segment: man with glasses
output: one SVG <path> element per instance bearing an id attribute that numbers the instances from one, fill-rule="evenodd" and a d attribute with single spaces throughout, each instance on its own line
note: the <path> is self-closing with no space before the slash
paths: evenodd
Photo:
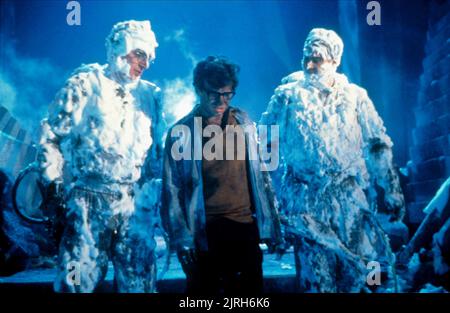
<path id="1" fill-rule="evenodd" d="M 54 287 L 57 292 L 95 292 L 108 272 L 108 262 L 113 261 L 115 284 L 118 292 L 154 292 L 156 279 L 154 254 L 155 242 L 153 238 L 150 209 L 155 208 L 158 201 L 136 205 L 135 198 L 143 198 L 144 193 L 153 195 L 157 200 L 158 158 L 162 151 L 160 142 L 164 126 L 162 122 L 162 109 L 159 96 L 160 90 L 155 84 L 139 79 L 156 55 L 155 50 L 158 45 L 149 21 L 130 21 L 116 23 L 106 41 L 108 64 L 104 65 L 94 64 L 84 65 L 73 73 L 50 106 L 48 118 L 44 120 L 39 159 L 43 177 L 48 183 L 54 182 L 62 184 L 66 199 L 65 227 L 60 246 L 57 274 Z"/>
<path id="2" fill-rule="evenodd" d="M 383 283 L 382 288 L 394 290 L 394 286 L 385 282 L 394 282 L 394 279 L 376 283 L 366 280 L 374 264 L 378 264 L 382 273 L 394 278 L 393 264 L 394 258 L 387 238 L 377 219 L 377 201 L 384 203 L 383 212 L 393 221 L 400 221 L 404 213 L 404 201 L 397 174 L 393 163 L 392 148 L 393 144 L 366 90 L 349 82 L 346 76 L 336 72 L 341 60 L 344 46 L 342 40 L 334 31 L 318 28 L 310 30 L 304 45 L 302 65 L 303 70 L 289 75 L 276 90 L 260 123 L 268 125 L 280 125 L 280 150 L 284 163 L 279 197 L 287 226 L 286 233 L 293 237 L 298 284 L 301 292 L 357 292 L 372 289 Z"/>
<path id="3" fill-rule="evenodd" d="M 250 146 L 256 145 L 256 128 L 243 111 L 230 105 L 238 83 L 237 73 L 239 68 L 225 59 L 211 56 L 199 62 L 194 70 L 194 85 L 199 101 L 193 111 L 176 123 L 168 132 L 164 153 L 162 221 L 170 239 L 170 249 L 176 251 L 187 278 L 187 293 L 199 294 L 240 293 L 260 293 L 263 287 L 262 272 L 262 254 L 258 243 L 262 240 L 274 245 L 282 242 L 278 216 L 268 174 L 263 169 L 264 165 L 259 158 L 252 160 L 248 158 Z M 176 138 L 183 137 L 186 142 L 192 142 L 190 158 L 179 158 L 174 152 Z M 223 151 L 219 155 L 228 157 L 211 157 L 216 151 L 207 151 L 208 143 L 195 129 L 203 130 L 204 134 L 210 129 L 211 140 L 217 139 L 220 144 L 213 149 Z M 238 127 L 247 127 L 247 132 L 237 132 L 237 136 L 243 135 L 242 140 L 227 140 L 227 133 Z M 202 153 L 200 159 L 194 157 L 198 152 Z M 244 152 L 239 158 L 239 150 Z"/>

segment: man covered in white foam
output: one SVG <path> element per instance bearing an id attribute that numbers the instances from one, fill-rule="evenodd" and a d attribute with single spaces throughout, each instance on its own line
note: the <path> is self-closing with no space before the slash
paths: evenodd
<path id="1" fill-rule="evenodd" d="M 83 65 L 73 73 L 50 106 L 48 117 L 42 122 L 43 132 L 40 142 L 40 161 L 43 177 L 49 182 L 63 183 L 66 197 L 65 230 L 60 246 L 59 263 L 54 287 L 56 291 L 69 292 L 94 292 L 106 275 L 109 261 L 113 262 L 117 290 L 121 292 L 155 292 L 155 281 L 154 242 L 151 221 L 151 213 L 142 208 L 152 209 L 157 206 L 159 187 L 159 159 L 164 128 L 159 88 L 154 84 L 141 79 L 142 73 L 156 57 L 155 50 L 158 45 L 149 21 L 130 21 L 116 23 L 106 41 L 108 65 L 95 64 Z M 152 195 L 153 203 L 135 204 L 135 198 L 144 199 L 146 193 Z"/>
<path id="2" fill-rule="evenodd" d="M 393 220 L 401 220 L 404 213 L 404 201 L 392 158 L 392 142 L 365 89 L 349 82 L 345 75 L 336 73 L 343 53 L 343 41 L 334 31 L 318 28 L 311 30 L 304 44 L 302 65 L 303 71 L 296 72 L 284 78 L 272 97 L 267 110 L 263 115 L 261 124 L 280 126 L 279 142 L 281 155 L 284 161 L 282 181 L 279 194 L 281 205 L 280 211 L 284 211 L 287 235 L 293 237 L 296 256 L 297 279 L 302 292 L 357 292 L 370 287 L 365 280 L 370 271 L 366 266 L 372 261 L 379 262 L 383 273 L 391 274 L 394 257 L 387 237 L 379 225 L 376 216 L 376 204 L 375 185 L 383 189 L 386 208 Z M 385 288 L 394 287 L 383 282 Z"/>

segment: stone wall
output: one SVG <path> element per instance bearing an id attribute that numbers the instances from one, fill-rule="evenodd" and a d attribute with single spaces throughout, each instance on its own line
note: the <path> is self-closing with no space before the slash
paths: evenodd
<path id="1" fill-rule="evenodd" d="M 412 137 L 413 143 L 409 151 L 412 162 L 411 168 L 412 172 L 411 180 L 408 186 L 409 201 L 406 222 L 416 228 L 424 216 L 422 210 L 435 194 L 439 187 L 450 175 L 450 37 L 450 1 L 435 0 L 430 2 L 429 20 L 427 36 L 425 47 L 425 57 L 423 61 L 423 72 L 420 78 L 420 85 L 416 107 L 414 108 L 415 126 L 412 131 Z"/>

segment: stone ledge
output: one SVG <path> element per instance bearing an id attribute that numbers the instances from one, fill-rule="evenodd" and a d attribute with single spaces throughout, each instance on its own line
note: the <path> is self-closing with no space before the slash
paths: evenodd
<path id="1" fill-rule="evenodd" d="M 436 193 L 442 184 L 446 179 L 434 179 L 430 180 L 415 182 L 411 183 L 407 185 L 408 191 L 412 196 L 412 201 L 417 202 L 429 202 Z"/>
<path id="2" fill-rule="evenodd" d="M 433 139 L 450 134 L 450 114 L 446 114 L 436 118 L 435 120 L 426 125 L 415 127 L 412 132 L 412 136 L 414 144 L 418 146 L 425 143 L 433 141 Z"/>
<path id="3" fill-rule="evenodd" d="M 450 156 L 441 156 L 413 165 L 415 166 L 415 170 L 412 175 L 412 181 L 417 182 L 439 179 L 445 179 L 449 176 L 450 172 Z"/>
<path id="4" fill-rule="evenodd" d="M 450 103 L 450 95 L 444 95 L 439 98 L 432 101 L 426 103 L 426 105 L 416 107 L 413 109 L 417 127 L 418 126 L 424 126 L 435 120 L 436 116 L 441 116 L 446 114 L 450 114 L 450 109 L 448 103 Z"/>
<path id="5" fill-rule="evenodd" d="M 450 134 L 438 137 L 430 141 L 425 141 L 418 145 L 412 146 L 410 149 L 410 154 L 412 161 L 416 164 L 441 156 L 450 156 Z"/>

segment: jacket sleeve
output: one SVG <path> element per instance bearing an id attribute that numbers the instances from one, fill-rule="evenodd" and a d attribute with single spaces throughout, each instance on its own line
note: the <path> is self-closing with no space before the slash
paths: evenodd
<path id="1" fill-rule="evenodd" d="M 82 111 L 86 102 L 86 96 L 89 92 L 83 84 L 85 79 L 79 74 L 69 78 L 65 85 L 57 94 L 54 100 L 49 106 L 48 115 L 41 123 L 42 130 L 38 150 L 38 163 L 42 171 L 42 176 L 47 182 L 56 181 L 61 181 L 63 178 L 63 168 L 66 162 L 70 162 L 70 160 L 64 159 L 61 149 L 63 142 L 69 137 L 74 123 L 81 118 Z"/>
<path id="2" fill-rule="evenodd" d="M 358 112 L 358 119 L 362 132 L 364 144 L 364 155 L 369 173 L 371 182 L 371 186 L 377 186 L 383 189 L 384 193 L 384 199 L 388 212 L 397 220 L 402 220 L 404 213 L 404 199 L 400 185 L 400 181 L 393 163 L 393 159 L 392 148 L 393 144 L 390 138 L 387 134 L 382 120 L 379 116 L 372 102 L 363 88 L 359 92 L 357 112 Z M 376 194 L 376 191 L 372 190 L 371 192 Z"/>
<path id="3" fill-rule="evenodd" d="M 172 141 L 169 135 L 167 135 L 164 151 L 162 173 L 162 197 L 161 218 L 163 227 L 169 238 L 170 246 L 170 250 L 176 251 L 182 248 L 194 248 L 194 241 L 192 233 L 188 227 L 186 213 L 182 176 L 182 161 L 175 161 L 171 154 Z"/>

